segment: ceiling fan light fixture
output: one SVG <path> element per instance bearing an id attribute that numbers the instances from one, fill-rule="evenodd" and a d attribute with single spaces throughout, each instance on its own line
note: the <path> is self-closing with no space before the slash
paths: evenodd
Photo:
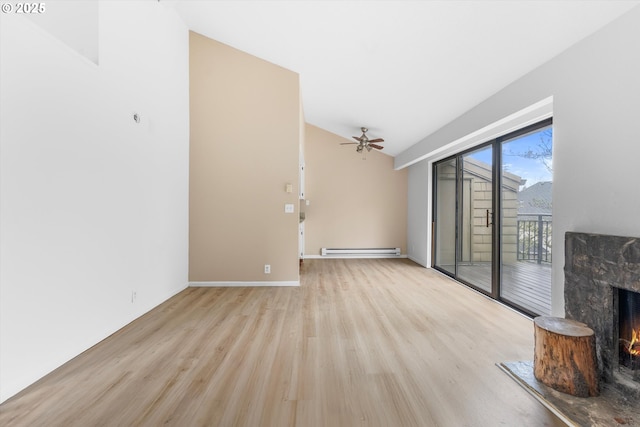
<path id="1" fill-rule="evenodd" d="M 369 130 L 362 126 L 362 136 L 358 137 L 354 136 L 352 138 L 359 142 L 344 142 L 339 145 L 348 145 L 357 144 L 356 151 L 358 153 L 363 153 L 365 148 L 369 153 L 372 149 L 381 150 L 384 148 L 377 143 L 384 142 L 382 138 L 369 139 L 365 133 Z"/>

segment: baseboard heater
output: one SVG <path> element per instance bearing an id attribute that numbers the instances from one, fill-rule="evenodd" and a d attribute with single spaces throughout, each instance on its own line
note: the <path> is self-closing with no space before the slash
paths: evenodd
<path id="1" fill-rule="evenodd" d="M 398 257 L 402 254 L 400 248 L 321 248 L 321 255 L 324 257 L 381 257 L 379 258 L 388 257 Z"/>

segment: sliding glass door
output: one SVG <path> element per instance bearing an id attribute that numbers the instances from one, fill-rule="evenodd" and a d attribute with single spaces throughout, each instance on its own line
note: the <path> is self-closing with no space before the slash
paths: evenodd
<path id="1" fill-rule="evenodd" d="M 434 267 L 481 292 L 507 303 L 531 315 L 550 314 L 551 284 L 551 146 L 552 136 L 551 119 L 545 121 L 489 142 L 479 147 L 458 154 L 434 164 L 433 263 Z"/>
<path id="2" fill-rule="evenodd" d="M 460 182 L 459 189 L 461 198 L 458 213 L 458 219 L 460 226 L 459 240 L 460 248 L 458 256 L 458 278 L 488 293 L 492 292 L 492 264 L 493 240 L 492 236 L 493 224 L 493 166 L 492 146 L 486 146 L 460 156 Z"/>

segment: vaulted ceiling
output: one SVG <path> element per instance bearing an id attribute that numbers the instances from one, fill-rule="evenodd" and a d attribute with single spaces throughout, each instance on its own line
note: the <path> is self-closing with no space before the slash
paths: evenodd
<path id="1" fill-rule="evenodd" d="M 263 59 L 299 73 L 303 106 L 307 122 L 347 138 L 359 135 L 360 126 L 369 127 L 369 138 L 384 137 L 385 153 L 395 156 L 509 84 L 638 5 L 640 1 L 506 1 L 400 1 L 344 1 L 332 0 L 262 1 L 238 0 L 226 1 L 161 0 L 175 8 L 190 29 Z"/>

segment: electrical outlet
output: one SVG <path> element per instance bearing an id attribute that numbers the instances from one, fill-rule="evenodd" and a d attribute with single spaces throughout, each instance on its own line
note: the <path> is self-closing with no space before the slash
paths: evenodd
<path id="1" fill-rule="evenodd" d="M 265 264 L 264 269 L 264 273 L 266 274 L 270 274 L 271 272 L 271 266 L 269 264 Z"/>
<path id="2" fill-rule="evenodd" d="M 131 303 L 134 303 L 136 301 L 137 297 L 137 292 L 134 290 L 132 290 L 131 299 Z"/>

